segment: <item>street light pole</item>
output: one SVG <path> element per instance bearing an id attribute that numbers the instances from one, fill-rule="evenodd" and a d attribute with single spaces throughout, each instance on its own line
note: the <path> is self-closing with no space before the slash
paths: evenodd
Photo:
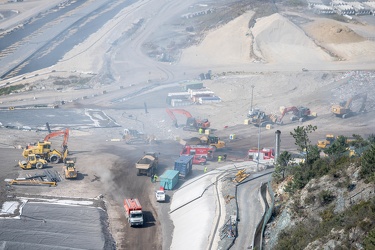
<path id="1" fill-rule="evenodd" d="M 252 90 L 251 97 L 251 102 L 250 111 L 252 111 L 253 105 L 253 91 L 255 86 L 253 85 L 251 85 Z"/>

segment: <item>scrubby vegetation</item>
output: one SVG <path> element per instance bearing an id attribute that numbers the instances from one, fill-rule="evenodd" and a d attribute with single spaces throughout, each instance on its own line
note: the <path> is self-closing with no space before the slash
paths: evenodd
<path id="1" fill-rule="evenodd" d="M 274 184 L 286 183 L 284 190 L 292 200 L 290 209 L 297 217 L 295 226 L 287 228 L 279 234 L 276 249 L 303 249 L 310 244 L 316 244 L 318 249 L 321 245 L 334 238 L 338 241 L 341 249 L 352 249 L 353 242 L 358 243 L 366 249 L 375 249 L 375 200 L 372 196 L 356 204 L 345 204 L 345 198 L 340 202 L 344 203 L 345 208 L 338 211 L 335 203 L 338 198 L 334 189 L 340 189 L 347 193 L 354 189 L 357 182 L 375 184 L 375 136 L 372 135 L 365 139 L 358 135 L 354 135 L 350 138 L 343 136 L 337 137 L 329 147 L 322 149 L 316 145 L 312 145 L 309 139 L 309 134 L 314 132 L 318 127 L 310 125 L 295 128 L 291 134 L 294 138 L 297 146 L 304 158 L 302 162 L 296 163 L 289 152 L 282 152 L 278 158 L 273 177 Z M 317 216 L 306 216 L 306 206 L 314 207 L 314 210 L 319 209 Z M 330 185 L 319 187 L 316 180 L 322 177 L 330 181 Z M 354 169 L 351 173 L 359 173 L 354 176 L 348 174 L 348 168 Z M 301 193 L 304 188 L 305 197 L 301 201 Z M 314 186 L 308 183 L 314 179 Z M 283 198 L 284 203 L 288 200 Z"/>
<path id="2" fill-rule="evenodd" d="M 7 95 L 16 91 L 25 87 L 25 85 L 23 84 L 18 84 L 20 85 L 8 86 L 4 87 L 0 89 L 0 95 Z"/>

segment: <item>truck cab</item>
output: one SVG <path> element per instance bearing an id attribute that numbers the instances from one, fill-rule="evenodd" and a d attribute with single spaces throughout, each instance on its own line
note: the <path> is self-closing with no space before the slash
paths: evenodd
<path id="1" fill-rule="evenodd" d="M 142 226 L 144 222 L 143 215 L 142 207 L 138 199 L 124 199 L 124 204 L 125 214 L 128 221 L 131 227 L 134 226 Z"/>
<path id="2" fill-rule="evenodd" d="M 164 202 L 165 200 L 165 192 L 163 187 L 159 187 L 161 188 L 155 192 L 156 200 L 159 202 Z"/>

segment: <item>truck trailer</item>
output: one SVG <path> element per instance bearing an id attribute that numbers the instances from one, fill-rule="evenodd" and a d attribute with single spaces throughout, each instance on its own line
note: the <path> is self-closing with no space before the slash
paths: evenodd
<path id="1" fill-rule="evenodd" d="M 192 172 L 193 158 L 195 157 L 192 155 L 182 155 L 176 160 L 174 166 L 174 170 L 179 171 L 179 177 L 183 179 Z"/>
<path id="2" fill-rule="evenodd" d="M 131 227 L 136 226 L 142 226 L 144 222 L 143 215 L 142 207 L 138 199 L 130 199 L 126 198 L 128 199 L 124 199 L 124 204 L 125 214 L 128 221 Z"/>

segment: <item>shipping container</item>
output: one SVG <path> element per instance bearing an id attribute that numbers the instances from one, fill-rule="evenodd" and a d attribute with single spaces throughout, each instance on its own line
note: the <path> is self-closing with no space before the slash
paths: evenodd
<path id="1" fill-rule="evenodd" d="M 190 100 L 176 99 L 172 99 L 171 102 L 171 106 L 173 107 L 188 106 L 193 104 L 194 103 Z"/>
<path id="2" fill-rule="evenodd" d="M 191 155 L 182 155 L 176 160 L 174 166 L 174 170 L 180 171 L 179 172 L 179 174 L 180 178 L 184 179 L 187 176 L 192 172 L 193 158 L 195 156 Z"/>
<path id="3" fill-rule="evenodd" d="M 216 103 L 221 102 L 221 98 L 217 97 L 218 96 L 215 96 L 211 97 L 200 97 L 198 102 L 201 104 L 214 103 Z"/>
<path id="4" fill-rule="evenodd" d="M 177 185 L 179 178 L 179 171 L 173 170 L 166 170 L 159 178 L 160 182 L 160 186 L 167 190 L 171 190 Z"/>
<path id="5" fill-rule="evenodd" d="M 203 88 L 203 83 L 199 82 L 195 83 L 186 83 L 182 85 L 182 89 L 186 91 L 189 89 L 199 89 Z"/>

